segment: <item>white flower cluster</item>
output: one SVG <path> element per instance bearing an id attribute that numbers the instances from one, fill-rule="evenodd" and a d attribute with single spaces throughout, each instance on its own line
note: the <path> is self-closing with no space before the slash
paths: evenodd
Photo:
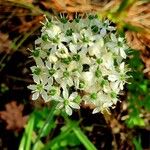
<path id="1" fill-rule="evenodd" d="M 124 38 L 120 37 L 116 32 L 114 27 L 110 25 L 110 23 L 107 19 L 103 22 L 98 19 L 97 15 L 91 14 L 84 18 L 76 17 L 73 21 L 68 21 L 64 16 L 59 19 L 54 19 L 50 20 L 46 19 L 46 21 L 43 25 L 41 36 L 35 42 L 35 48 L 32 52 L 32 56 L 37 64 L 31 68 L 33 75 L 34 85 L 30 85 L 27 87 L 33 91 L 32 99 L 35 100 L 41 95 L 45 102 L 48 102 L 53 100 L 58 103 L 56 107 L 58 109 L 64 109 L 68 115 L 72 115 L 72 109 L 80 109 L 80 103 L 86 103 L 94 104 L 95 108 L 93 111 L 93 115 L 95 113 L 102 112 L 110 107 L 114 106 L 118 100 L 118 95 L 123 88 L 123 86 L 128 78 L 127 73 L 129 69 L 125 65 L 126 51 L 128 48 L 125 42 Z"/>

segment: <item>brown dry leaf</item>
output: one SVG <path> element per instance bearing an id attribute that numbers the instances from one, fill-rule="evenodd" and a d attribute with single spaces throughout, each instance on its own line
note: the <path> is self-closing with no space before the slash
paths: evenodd
<path id="1" fill-rule="evenodd" d="M 28 22 L 23 18 L 21 20 L 22 24 L 19 26 L 18 27 L 20 33 L 24 32 L 24 33 L 29 31 L 34 28 L 36 28 L 34 27 L 40 25 L 40 20 L 41 22 L 44 18 L 42 14 L 41 16 L 37 16 L 32 20 Z"/>
<path id="2" fill-rule="evenodd" d="M 126 34 L 127 41 L 130 47 L 134 49 L 140 50 L 141 52 L 141 57 L 144 63 L 145 63 L 145 67 L 144 72 L 145 73 L 150 77 L 150 4 L 149 2 L 137 1 L 132 7 L 128 9 L 127 16 L 124 21 L 127 23 L 137 27 L 141 27 L 143 30 L 139 32 L 127 31 Z"/>
<path id="3" fill-rule="evenodd" d="M 11 49 L 11 45 L 12 43 L 10 39 L 9 40 L 9 35 L 7 34 L 3 34 L 5 33 L 0 32 L 0 53 L 3 52 L 8 53 L 6 54 L 10 53 Z"/>
<path id="4" fill-rule="evenodd" d="M 131 48 L 136 49 L 141 51 L 141 56 L 143 63 L 144 61 L 145 67 L 145 68 L 143 72 L 147 74 L 149 78 L 150 76 L 150 34 L 148 33 L 138 33 L 130 31 L 127 31 L 126 34 L 126 38 L 128 43 Z"/>
<path id="5" fill-rule="evenodd" d="M 147 2 L 147 3 L 140 1 L 138 1 L 128 9 L 127 14 L 127 15 L 124 20 L 125 22 L 134 26 L 143 28 L 143 30 L 142 31 L 137 33 L 138 32 L 129 31 L 126 33 L 126 37 L 128 42 L 131 47 L 135 49 L 142 50 L 143 52 L 147 51 L 147 47 L 150 48 L 150 8 L 150 3 Z"/>
<path id="6" fill-rule="evenodd" d="M 149 50 L 150 48 L 150 34 L 148 33 L 138 33 L 131 31 L 127 31 L 125 35 L 126 35 L 126 38 L 129 46 L 134 49 L 139 50 L 141 50 L 143 56 L 144 55 L 149 57 L 150 55 L 149 56 L 150 52 Z"/>
<path id="7" fill-rule="evenodd" d="M 49 2 L 50 1 L 44 2 L 41 1 L 41 4 L 44 5 L 45 8 L 50 9 L 54 9 L 55 11 L 62 12 L 72 13 L 79 12 L 87 12 L 95 10 L 98 10 L 101 5 L 102 4 L 97 2 L 97 3 L 94 2 L 93 4 L 92 0 L 81 0 L 83 1 L 79 0 L 52 0 Z"/>
<path id="8" fill-rule="evenodd" d="M 0 111 L 0 118 L 6 122 L 7 124 L 6 129 L 9 130 L 14 130 L 18 132 L 19 131 L 23 128 L 27 121 L 28 117 L 29 116 L 23 116 L 22 112 L 24 108 L 25 107 L 21 104 L 17 105 L 16 101 L 13 101 L 5 105 L 6 110 L 4 111 Z"/>
<path id="9" fill-rule="evenodd" d="M 136 26 L 145 28 L 146 29 L 150 30 L 150 3 L 148 2 L 140 1 L 138 1 L 132 5 L 127 11 L 127 17 L 124 18 L 125 22 L 129 23 Z"/>

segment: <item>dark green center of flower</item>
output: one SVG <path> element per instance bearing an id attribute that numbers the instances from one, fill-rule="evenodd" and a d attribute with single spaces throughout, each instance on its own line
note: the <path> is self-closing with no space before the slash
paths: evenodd
<path id="1" fill-rule="evenodd" d="M 95 61 L 99 64 L 100 64 L 104 61 L 100 58 Z"/>
<path id="2" fill-rule="evenodd" d="M 68 58 L 62 58 L 61 61 L 66 64 L 70 64 L 71 60 L 72 61 L 71 57 L 66 57 Z"/>
<path id="3" fill-rule="evenodd" d="M 73 100 L 78 104 L 80 104 L 81 100 L 81 96 L 79 95 Z"/>
<path id="4" fill-rule="evenodd" d="M 89 38 L 87 37 L 84 36 L 86 35 L 83 35 L 82 42 L 87 43 L 89 42 Z"/>
<path id="5" fill-rule="evenodd" d="M 48 71 L 50 76 L 51 75 L 52 76 L 56 71 L 56 70 L 52 68 L 53 69 L 49 69 Z"/>
<path id="6" fill-rule="evenodd" d="M 73 30 L 72 29 L 68 29 L 66 32 L 67 37 L 68 36 L 72 36 Z"/>
<path id="7" fill-rule="evenodd" d="M 47 22 L 46 25 L 47 29 L 48 28 L 52 27 L 52 23 L 51 22 Z M 51 21 L 50 19 L 49 21 Z"/>
<path id="8" fill-rule="evenodd" d="M 56 37 L 52 39 L 52 42 L 55 43 L 59 43 L 59 39 L 60 38 Z"/>
<path id="9" fill-rule="evenodd" d="M 119 41 L 118 44 L 119 47 L 122 47 L 122 42 Z"/>
<path id="10" fill-rule="evenodd" d="M 117 96 L 118 95 L 114 92 L 111 92 L 110 94 L 111 98 L 116 98 Z"/>
<path id="11" fill-rule="evenodd" d="M 66 77 L 70 76 L 69 75 L 69 73 L 70 72 L 67 71 L 63 72 L 63 76 Z"/>
<path id="12" fill-rule="evenodd" d="M 97 93 L 92 93 L 90 96 L 90 98 L 94 100 L 97 99 Z"/>
<path id="13" fill-rule="evenodd" d="M 46 34 L 42 36 L 42 40 L 45 42 L 46 42 L 50 39 L 49 38 L 48 34 Z"/>
<path id="14" fill-rule="evenodd" d="M 89 15 L 88 18 L 90 20 L 92 20 L 96 17 L 93 15 Z"/>
<path id="15" fill-rule="evenodd" d="M 55 90 L 57 89 L 51 89 L 48 93 L 48 95 L 53 96 L 55 95 L 57 91 Z"/>
<path id="16" fill-rule="evenodd" d="M 120 76 L 120 80 L 123 81 L 125 81 L 126 77 L 126 75 L 125 74 L 121 74 Z"/>
<path id="17" fill-rule="evenodd" d="M 66 17 L 62 17 L 61 19 L 60 17 L 60 21 L 64 24 L 66 24 L 68 21 Z"/>
<path id="18" fill-rule="evenodd" d="M 98 78 L 102 76 L 102 72 L 98 69 L 95 71 L 95 76 Z"/>
<path id="19" fill-rule="evenodd" d="M 89 15 L 88 18 L 90 20 L 92 20 L 98 18 L 98 15 Z"/>
<path id="20" fill-rule="evenodd" d="M 60 53 L 63 54 L 65 54 L 65 50 L 64 49 L 60 49 Z"/>
<path id="21" fill-rule="evenodd" d="M 76 23 L 79 23 L 80 22 L 80 18 L 75 18 L 74 21 L 75 19 Z"/>
<path id="22" fill-rule="evenodd" d="M 97 33 L 99 30 L 98 26 L 94 25 L 91 27 L 91 30 L 95 33 Z"/>
<path id="23" fill-rule="evenodd" d="M 108 85 L 109 81 L 108 83 L 108 80 L 103 79 L 100 83 L 100 84 L 103 88 L 104 85 Z"/>
<path id="24" fill-rule="evenodd" d="M 73 60 L 75 61 L 79 61 L 80 59 L 80 55 L 79 54 L 75 54 L 74 56 L 73 54 Z"/>
<path id="25" fill-rule="evenodd" d="M 84 81 L 80 81 L 79 84 L 79 88 L 81 88 L 81 89 L 85 87 L 85 82 Z"/>
<path id="26" fill-rule="evenodd" d="M 41 91 L 43 89 L 43 85 L 41 84 L 37 84 L 36 87 L 38 91 Z"/>
<path id="27" fill-rule="evenodd" d="M 40 75 L 41 71 L 41 69 L 37 67 L 38 68 L 34 68 L 36 69 L 32 72 L 36 75 Z"/>
<path id="28" fill-rule="evenodd" d="M 32 56 L 37 57 L 39 57 L 40 53 L 40 51 L 38 50 L 33 50 L 32 52 Z"/>
<path id="29" fill-rule="evenodd" d="M 69 103 L 68 99 L 64 99 L 64 104 L 66 105 L 70 104 Z"/>

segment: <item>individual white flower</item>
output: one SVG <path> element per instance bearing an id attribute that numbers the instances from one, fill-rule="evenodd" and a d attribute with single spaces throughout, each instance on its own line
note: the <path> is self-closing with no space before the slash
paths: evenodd
<path id="1" fill-rule="evenodd" d="M 88 52 L 90 56 L 96 56 L 97 58 L 101 57 L 101 55 L 103 52 L 104 47 L 103 49 L 104 45 L 104 39 L 99 35 L 95 35 L 94 37 L 96 41 L 95 41 L 94 45 L 93 45 L 88 48 Z"/>
<path id="2" fill-rule="evenodd" d="M 67 85 L 71 87 L 72 85 L 73 87 L 74 82 L 73 84 L 74 76 L 75 76 L 79 75 L 77 74 L 77 70 L 76 66 L 73 65 L 75 64 L 70 63 L 69 66 L 68 64 L 66 68 L 65 64 L 60 65 L 59 68 L 56 73 L 55 78 L 56 82 L 60 84 L 62 86 Z"/>
<path id="3" fill-rule="evenodd" d="M 80 37 L 81 35 L 80 39 L 81 49 L 81 53 L 86 53 L 87 52 L 87 48 L 93 45 L 94 43 L 93 42 L 95 39 L 91 31 L 89 30 L 84 29 L 80 31 Z"/>
<path id="4" fill-rule="evenodd" d="M 31 54 L 32 56 L 35 60 L 39 58 L 46 58 L 47 57 L 47 53 L 44 51 L 42 51 L 40 47 L 36 47 L 35 49 L 31 51 L 33 53 Z"/>
<path id="5" fill-rule="evenodd" d="M 90 103 L 95 103 L 93 102 L 97 100 L 98 99 L 99 99 L 100 92 L 96 91 L 95 92 L 92 88 L 91 91 L 83 96 L 82 100 L 83 100 L 85 104 Z"/>
<path id="6" fill-rule="evenodd" d="M 47 94 L 45 90 L 45 83 L 43 82 L 42 84 L 42 82 L 38 76 L 33 76 L 34 82 L 37 84 L 29 85 L 28 88 L 31 89 L 33 94 L 32 95 L 32 100 L 34 100 L 38 99 L 40 95 L 41 95 L 44 100 L 46 100 L 46 96 Z"/>
<path id="7" fill-rule="evenodd" d="M 48 60 L 52 63 L 58 62 L 56 61 L 58 60 L 57 56 L 56 56 L 53 54 L 52 54 L 48 56 Z"/>
<path id="8" fill-rule="evenodd" d="M 60 87 L 53 86 L 49 81 L 47 86 L 45 86 L 46 91 L 47 89 L 47 94 L 45 100 L 45 102 L 48 102 L 54 100 L 56 101 L 60 99 L 60 95 L 61 91 L 60 92 Z"/>
<path id="9" fill-rule="evenodd" d="M 128 46 L 124 44 L 124 38 L 119 37 L 118 39 L 115 34 L 112 33 L 110 36 L 111 36 L 111 41 L 106 44 L 110 50 L 116 54 L 116 55 L 120 55 L 121 57 L 125 59 L 126 57 L 125 49 L 126 51 L 128 47 L 126 47 Z"/>
<path id="10" fill-rule="evenodd" d="M 123 86 L 126 82 L 126 78 L 128 78 L 127 74 L 126 76 L 126 72 L 127 70 L 125 68 L 125 64 L 126 63 L 122 62 L 119 67 L 119 71 L 117 71 L 119 72 L 115 71 L 110 75 L 108 76 L 108 80 L 112 81 L 113 83 L 114 81 L 117 86 L 118 84 L 118 88 L 121 90 L 123 90 Z"/>
<path id="11" fill-rule="evenodd" d="M 112 26 L 110 26 L 110 24 L 109 20 L 105 20 L 101 27 L 100 34 L 103 38 L 106 34 L 107 32 L 108 31 L 112 31 L 116 29 Z"/>
<path id="12" fill-rule="evenodd" d="M 52 25 L 51 27 L 45 30 L 44 30 L 43 34 L 49 34 L 47 35 L 51 38 L 54 38 L 55 36 L 60 34 L 62 32 L 60 27 L 57 25 Z"/>
<path id="13" fill-rule="evenodd" d="M 95 100 L 94 103 L 96 107 L 94 109 L 92 113 L 93 114 L 101 112 L 104 113 L 102 112 L 106 110 L 107 112 L 109 108 L 110 107 L 114 104 L 111 102 L 111 100 L 109 96 L 105 94 L 100 92 L 101 93 L 97 93 L 99 94 L 98 99 Z"/>
<path id="14" fill-rule="evenodd" d="M 58 44 L 58 49 L 55 54 L 57 55 L 57 57 L 61 58 L 65 58 L 69 57 L 69 53 L 67 48 L 65 48 L 67 47 L 62 44 L 60 44 L 59 46 Z"/>
<path id="15" fill-rule="evenodd" d="M 108 52 L 104 54 L 102 58 L 102 65 L 104 65 L 107 69 L 112 70 L 113 70 L 115 66 L 114 65 L 114 61 L 112 53 Z"/>
<path id="16" fill-rule="evenodd" d="M 93 85 L 94 73 L 89 71 L 87 72 L 82 72 L 81 77 L 81 81 L 85 81 L 84 82 L 85 85 L 84 90 L 89 89 L 89 87 Z"/>
<path id="17" fill-rule="evenodd" d="M 80 106 L 76 103 L 74 101 L 77 96 L 78 96 L 77 92 L 74 92 L 69 96 L 68 90 L 65 88 L 63 90 L 63 98 L 61 98 L 58 100 L 59 102 L 57 106 L 55 107 L 58 109 L 66 108 L 65 109 L 66 112 L 69 116 L 72 115 L 72 108 L 75 109 L 80 109 Z"/>

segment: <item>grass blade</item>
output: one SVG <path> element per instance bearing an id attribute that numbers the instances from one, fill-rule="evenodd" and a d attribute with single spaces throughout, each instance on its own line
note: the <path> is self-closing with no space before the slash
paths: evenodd
<path id="1" fill-rule="evenodd" d="M 97 149 L 91 142 L 87 137 L 81 130 L 79 127 L 75 127 L 77 128 L 73 128 L 73 130 L 75 134 L 81 142 L 86 148 L 88 150 L 97 150 Z"/>

